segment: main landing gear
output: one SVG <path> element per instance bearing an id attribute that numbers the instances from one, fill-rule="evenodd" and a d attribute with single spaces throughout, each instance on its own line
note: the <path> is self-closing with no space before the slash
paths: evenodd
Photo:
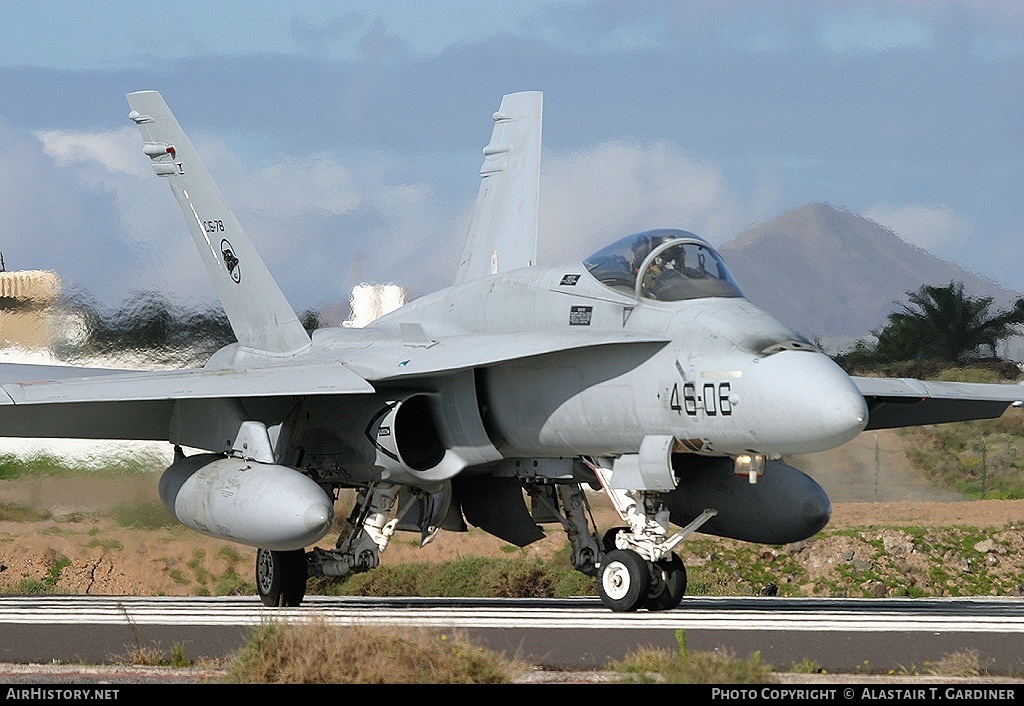
<path id="1" fill-rule="evenodd" d="M 267 549 L 259 549 L 257 553 L 256 568 L 256 579 L 257 591 L 263 604 L 269 607 L 295 607 L 300 605 L 304 596 L 308 574 L 307 564 L 304 550 L 284 551 L 274 551 Z"/>
<path id="2" fill-rule="evenodd" d="M 562 523 L 573 547 L 572 565 L 578 570 L 597 579 L 599 595 L 606 606 L 616 612 L 672 610 L 679 605 L 686 591 L 687 577 L 685 566 L 673 549 L 718 512 L 709 508 L 674 535 L 668 536 L 669 513 L 660 492 L 612 489 L 602 480 L 602 484 L 625 526 L 614 527 L 598 541 L 586 496 L 579 482 L 549 484 L 542 482 L 523 483 L 537 504 L 545 506 L 548 515 Z M 256 586 L 263 604 L 273 607 L 300 606 L 309 576 L 343 576 L 370 570 L 379 564 L 379 553 L 385 549 L 399 522 L 390 516 L 399 494 L 399 486 L 380 483 L 363 488 L 333 550 L 291 551 L 258 550 L 256 566 Z M 427 512 L 420 521 L 424 544 L 434 535 L 439 513 Z M 590 466 L 600 478 L 605 468 Z"/>
<path id="3" fill-rule="evenodd" d="M 271 607 L 299 607 L 304 596 L 307 581 L 310 576 L 331 576 L 342 577 L 350 574 L 368 571 L 379 564 L 379 553 L 385 549 L 398 523 L 397 519 L 388 519 L 399 492 L 399 486 L 382 483 L 363 488 L 333 550 L 315 549 L 308 553 L 303 550 L 285 551 L 258 549 L 256 567 L 257 591 L 264 605 Z"/>

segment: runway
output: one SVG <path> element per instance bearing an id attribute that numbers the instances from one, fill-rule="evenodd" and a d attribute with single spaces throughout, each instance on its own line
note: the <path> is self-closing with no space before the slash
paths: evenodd
<path id="1" fill-rule="evenodd" d="M 267 620 L 320 621 L 329 625 L 376 624 L 458 630 L 481 644 L 550 668 L 598 668 L 642 645 L 675 647 L 680 629 L 690 650 L 729 650 L 740 657 L 758 650 L 763 660 L 779 668 L 808 658 L 833 671 L 919 667 L 940 660 L 944 655 L 969 649 L 978 650 L 982 663 L 994 674 L 1024 675 L 1024 600 L 1003 598 L 893 599 L 686 598 L 680 608 L 667 612 L 612 613 L 595 598 L 547 599 L 489 599 L 308 597 L 302 608 L 266 609 L 254 597 L 183 598 L 149 598 L 73 596 L 0 596 L 0 661 L 17 663 L 79 660 L 101 662 L 138 644 L 163 646 L 182 643 L 189 658 L 226 656 L 243 644 L 252 628 Z"/>

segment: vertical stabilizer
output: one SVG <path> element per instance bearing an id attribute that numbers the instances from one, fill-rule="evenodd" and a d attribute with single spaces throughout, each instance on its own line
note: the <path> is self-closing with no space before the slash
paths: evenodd
<path id="1" fill-rule="evenodd" d="M 540 174 L 543 93 L 534 91 L 504 95 L 499 110 L 493 115 L 494 125 L 490 142 L 484 149 L 484 160 L 481 170 L 481 182 L 456 280 L 461 282 L 536 264 Z"/>
<path id="2" fill-rule="evenodd" d="M 144 141 L 144 152 L 151 160 L 156 174 L 167 179 L 205 264 L 239 343 L 244 347 L 278 355 L 296 354 L 310 345 L 309 337 L 185 135 L 159 93 L 155 91 L 143 91 L 126 95 L 131 109 L 129 116 L 140 128 Z"/>

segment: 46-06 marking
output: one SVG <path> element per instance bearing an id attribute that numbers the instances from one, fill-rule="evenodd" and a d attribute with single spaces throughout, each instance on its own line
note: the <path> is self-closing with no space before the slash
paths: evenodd
<path id="1" fill-rule="evenodd" d="M 700 389 L 700 395 L 695 383 L 683 383 L 681 398 L 678 383 L 674 383 L 670 399 L 670 405 L 671 409 L 680 413 L 684 411 L 689 416 L 698 416 L 698 409 L 702 409 L 706 416 L 728 416 L 732 414 L 731 383 L 727 382 L 717 383 L 704 383 Z"/>

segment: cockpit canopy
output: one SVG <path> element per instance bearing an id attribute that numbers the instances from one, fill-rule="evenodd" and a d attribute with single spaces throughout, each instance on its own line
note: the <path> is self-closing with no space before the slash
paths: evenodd
<path id="1" fill-rule="evenodd" d="M 636 297 L 664 301 L 676 301 L 712 297 L 743 297 L 742 292 L 718 253 L 702 238 L 687 231 L 672 229 L 658 229 L 628 236 L 606 247 L 585 260 L 584 264 L 592 275 L 604 284 L 616 290 Z"/>

